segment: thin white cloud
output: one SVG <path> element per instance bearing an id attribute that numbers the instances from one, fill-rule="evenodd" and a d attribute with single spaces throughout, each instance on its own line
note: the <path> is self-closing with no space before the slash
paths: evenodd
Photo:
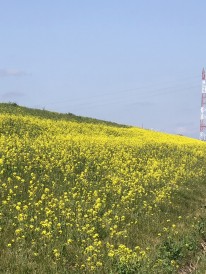
<path id="1" fill-rule="evenodd" d="M 7 92 L 3 94 L 2 93 L 2 97 L 1 95 L 2 99 L 11 99 L 16 98 L 23 97 L 25 94 L 21 92 L 17 92 L 13 91 L 15 92 Z"/>
<path id="2" fill-rule="evenodd" d="M 183 127 L 178 127 L 176 128 L 176 132 L 180 134 L 187 134 L 191 131 L 186 127 L 182 126 Z"/>
<path id="3" fill-rule="evenodd" d="M 175 132 L 178 134 L 181 134 L 186 136 L 190 136 L 197 135 L 198 133 L 198 128 L 197 128 L 193 125 L 181 125 L 183 126 L 179 126 L 175 128 Z"/>
<path id="4" fill-rule="evenodd" d="M 15 69 L 0 69 L 0 77 L 16 77 L 28 75 L 29 74 L 21 70 Z"/>
<path id="5" fill-rule="evenodd" d="M 131 105 L 136 106 L 143 107 L 147 107 L 152 106 L 155 104 L 153 102 L 149 101 L 140 101 L 138 102 L 137 100 L 136 102 L 132 102 Z"/>

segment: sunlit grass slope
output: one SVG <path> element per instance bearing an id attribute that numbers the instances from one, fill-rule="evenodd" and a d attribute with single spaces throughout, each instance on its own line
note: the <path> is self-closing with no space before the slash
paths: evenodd
<path id="1" fill-rule="evenodd" d="M 206 144 L 197 140 L 130 127 L 125 127 L 95 120 L 76 117 L 71 115 L 72 119 L 65 118 L 63 114 L 51 113 L 44 111 L 27 109 L 11 104 L 0 104 L 0 273 L 149 273 L 176 273 L 189 262 L 194 261 L 201 250 L 201 243 L 206 239 L 206 221 L 205 216 L 206 192 Z"/>
<path id="2" fill-rule="evenodd" d="M 16 103 L 0 103 L 0 112 L 3 113 L 19 115 L 28 116 L 32 116 L 44 119 L 60 120 L 69 121 L 83 122 L 84 123 L 103 124 L 110 125 L 118 127 L 127 127 L 129 126 L 119 124 L 112 122 L 100 120 L 97 119 L 80 116 L 75 115 L 71 113 L 61 113 L 48 111 L 44 109 L 39 109 L 29 108 L 17 105 Z"/>

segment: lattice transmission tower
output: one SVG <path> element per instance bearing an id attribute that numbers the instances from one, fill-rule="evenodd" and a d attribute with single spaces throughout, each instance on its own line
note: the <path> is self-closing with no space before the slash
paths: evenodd
<path id="1" fill-rule="evenodd" d="M 206 141 L 206 77 L 204 68 L 203 67 L 202 74 L 202 89 L 201 104 L 201 108 L 200 125 L 200 140 L 205 141 Z"/>

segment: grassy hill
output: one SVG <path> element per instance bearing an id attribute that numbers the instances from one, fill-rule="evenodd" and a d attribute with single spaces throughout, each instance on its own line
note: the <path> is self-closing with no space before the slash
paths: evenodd
<path id="1" fill-rule="evenodd" d="M 203 252 L 206 236 L 206 198 L 205 194 L 206 186 L 205 168 L 206 164 L 206 143 L 181 136 L 165 134 L 88 118 L 79 117 L 72 114 L 63 114 L 22 107 L 12 104 L 0 104 L 0 264 L 0 273 L 127 273 L 166 273 L 189 273 L 188 266 L 191 262 L 198 267 L 195 273 L 205 273 L 205 260 Z"/>
<path id="2" fill-rule="evenodd" d="M 10 114 L 28 116 L 32 116 L 44 119 L 61 120 L 70 121 L 74 121 L 82 123 L 87 123 L 102 124 L 114 126 L 119 127 L 127 127 L 129 126 L 119 124 L 112 122 L 100 120 L 97 119 L 80 116 L 75 115 L 71 113 L 67 113 L 63 114 L 64 113 L 53 112 L 42 109 L 37 109 L 24 107 L 19 105 L 15 103 L 0 103 L 0 113 L 6 113 Z"/>

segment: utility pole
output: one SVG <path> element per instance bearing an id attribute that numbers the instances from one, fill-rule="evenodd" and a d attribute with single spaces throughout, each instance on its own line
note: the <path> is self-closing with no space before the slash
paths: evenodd
<path id="1" fill-rule="evenodd" d="M 202 74 L 202 90 L 201 105 L 201 109 L 200 126 L 200 140 L 205 141 L 206 141 L 206 77 L 204 68 L 203 67 Z"/>

